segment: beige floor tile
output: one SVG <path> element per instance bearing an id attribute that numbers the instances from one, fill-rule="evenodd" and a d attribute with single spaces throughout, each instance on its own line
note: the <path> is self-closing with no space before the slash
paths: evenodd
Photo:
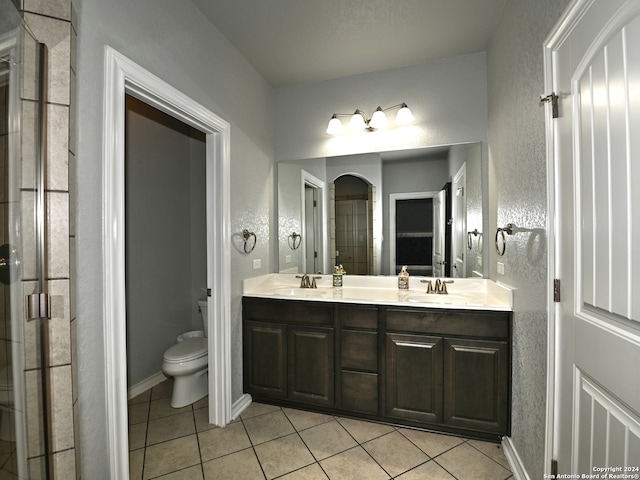
<path id="1" fill-rule="evenodd" d="M 199 400 L 193 404 L 193 408 L 194 410 L 198 409 L 207 408 L 208 406 L 208 396 L 205 396 L 205 397 Z"/>
<path id="2" fill-rule="evenodd" d="M 297 470 L 280 478 L 279 480 L 328 480 L 328 478 L 323 471 L 319 464 L 315 463 L 299 470 Z"/>
<path id="3" fill-rule="evenodd" d="M 489 457 L 500 464 L 507 469 L 511 470 L 509 463 L 500 444 L 475 440 L 470 440 L 466 443 L 476 448 Z"/>
<path id="4" fill-rule="evenodd" d="M 238 422 L 229 425 L 223 428 L 216 428 L 198 433 L 198 438 L 200 445 L 200 452 L 202 457 L 202 461 L 207 461 L 251 447 L 251 443 L 242 423 Z"/>
<path id="5" fill-rule="evenodd" d="M 292 472 L 315 462 L 313 457 L 297 433 L 294 433 L 256 446 L 255 450 L 266 477 L 270 479 Z"/>
<path id="6" fill-rule="evenodd" d="M 293 409 L 283 408 L 284 412 L 291 422 L 296 430 L 299 431 L 334 420 L 334 416 L 311 412 Z"/>
<path id="7" fill-rule="evenodd" d="M 128 437 L 129 439 L 129 451 L 134 450 L 145 447 L 146 442 L 147 422 L 139 423 L 140 424 L 130 425 L 128 429 L 129 431 Z"/>
<path id="8" fill-rule="evenodd" d="M 338 422 L 334 420 L 299 432 L 299 434 L 313 455 L 317 460 L 321 460 L 354 447 L 358 445 L 353 438 Z"/>
<path id="9" fill-rule="evenodd" d="M 467 480 L 483 480 L 487 479 L 498 480 L 507 479 L 512 473 L 473 447 L 464 443 L 436 457 L 435 461 L 439 464 L 455 477 Z"/>
<path id="10" fill-rule="evenodd" d="M 340 423 L 355 439 L 359 443 L 363 443 L 394 431 L 393 426 L 370 422 L 362 421 L 354 419 L 339 417 L 337 419 Z"/>
<path id="11" fill-rule="evenodd" d="M 203 467 L 205 475 L 205 480 L 265 480 L 259 463 L 252 448 L 249 448 L 244 450 L 228 455 L 203 463 Z"/>
<path id="12" fill-rule="evenodd" d="M 295 430 L 286 416 L 279 408 L 277 411 L 253 417 L 243 421 L 250 438 L 253 445 L 257 445 L 295 432 Z"/>
<path id="13" fill-rule="evenodd" d="M 439 434 L 410 429 L 401 428 L 397 430 L 412 442 L 428 455 L 432 458 L 464 442 L 464 439 L 457 437 L 443 434 Z"/>
<path id="14" fill-rule="evenodd" d="M 217 427 L 214 425 L 209 423 L 209 419 L 208 417 L 209 413 L 208 408 L 201 408 L 193 411 L 195 419 L 196 429 L 198 432 L 212 429 Z"/>
<path id="15" fill-rule="evenodd" d="M 177 471 L 167 475 L 162 476 L 159 480 L 203 480 L 203 469 L 201 465 L 198 465 L 181 470 Z"/>
<path id="16" fill-rule="evenodd" d="M 181 408 L 174 408 L 170 406 L 171 397 L 167 397 L 150 401 L 149 420 L 152 420 L 172 415 L 174 415 L 188 411 L 192 411 L 191 405 L 186 406 Z"/>
<path id="17" fill-rule="evenodd" d="M 186 411 L 186 412 L 154 420 L 149 421 L 146 444 L 151 445 L 196 433 L 193 411 Z"/>
<path id="18" fill-rule="evenodd" d="M 151 390 L 147 390 L 133 398 L 128 400 L 128 405 L 132 405 L 142 403 L 148 403 L 151 399 Z"/>
<path id="19" fill-rule="evenodd" d="M 148 420 L 149 410 L 149 405 L 147 402 L 142 404 L 137 404 L 128 406 L 128 421 L 129 425 L 131 425 L 145 422 Z"/>
<path id="20" fill-rule="evenodd" d="M 200 463 L 200 456 L 198 450 L 198 442 L 195 434 L 189 436 L 180 438 L 155 445 L 146 448 L 144 467 L 144 479 L 149 479 L 177 471 Z"/>
<path id="21" fill-rule="evenodd" d="M 389 474 L 394 477 L 415 467 L 429 460 L 428 456 L 398 432 L 396 431 L 365 443 L 362 446 L 380 465 Z"/>
<path id="22" fill-rule="evenodd" d="M 374 461 L 362 447 L 356 447 L 352 449 L 319 462 L 321 466 L 331 480 L 381 480 L 390 478 L 388 474 Z"/>
<path id="23" fill-rule="evenodd" d="M 426 480 L 424 479 L 433 480 L 457 480 L 447 472 L 439 465 L 433 461 L 429 461 L 397 477 L 396 480 Z"/>
<path id="24" fill-rule="evenodd" d="M 173 378 L 168 378 L 168 379 L 152 388 L 151 395 L 151 400 L 161 399 L 162 398 L 171 397 L 173 388 Z"/>
<path id="25" fill-rule="evenodd" d="M 142 480 L 142 476 L 144 457 L 144 449 L 140 449 L 129 452 L 129 464 L 130 480 Z"/>
<path id="26" fill-rule="evenodd" d="M 280 407 L 264 404 L 252 402 L 242 413 L 240 417 L 244 420 L 251 418 L 258 415 L 261 415 L 275 411 L 280 410 Z"/>

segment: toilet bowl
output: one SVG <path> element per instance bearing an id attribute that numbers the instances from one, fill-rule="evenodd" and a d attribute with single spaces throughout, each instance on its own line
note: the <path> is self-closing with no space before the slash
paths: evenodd
<path id="1" fill-rule="evenodd" d="M 178 336 L 176 344 L 170 347 L 164 354 L 162 368 L 164 374 L 174 378 L 171 406 L 175 408 L 180 408 L 194 403 L 208 394 L 208 365 L 207 334 L 207 301 L 198 301 L 205 330 L 188 332 Z"/>

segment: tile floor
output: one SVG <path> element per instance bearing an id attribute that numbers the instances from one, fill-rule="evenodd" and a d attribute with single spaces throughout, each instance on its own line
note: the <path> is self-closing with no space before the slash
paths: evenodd
<path id="1" fill-rule="evenodd" d="M 295 480 L 385 479 L 414 480 L 423 479 L 446 480 L 488 480 L 513 479 L 508 463 L 500 447 L 495 444 L 368 422 L 255 403 L 245 410 L 240 418 L 224 428 L 217 428 L 207 423 L 207 398 L 182 409 L 170 408 L 171 379 L 129 401 L 130 479 L 197 480 L 257 480 L 272 479 Z"/>

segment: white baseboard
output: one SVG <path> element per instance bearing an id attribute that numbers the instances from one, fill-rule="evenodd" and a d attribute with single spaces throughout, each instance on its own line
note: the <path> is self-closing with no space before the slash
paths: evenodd
<path id="1" fill-rule="evenodd" d="M 157 373 L 128 388 L 127 392 L 127 396 L 128 400 L 129 400 L 161 383 L 168 378 L 161 371 Z"/>
<path id="2" fill-rule="evenodd" d="M 247 394 L 243 394 L 238 400 L 233 403 L 232 408 L 231 416 L 231 420 L 234 420 L 239 417 L 244 410 L 252 403 L 252 399 L 251 395 Z"/>
<path id="3" fill-rule="evenodd" d="M 503 450 L 509 464 L 515 480 L 531 480 L 516 450 L 510 437 L 505 436 L 502 440 L 502 444 Z"/>

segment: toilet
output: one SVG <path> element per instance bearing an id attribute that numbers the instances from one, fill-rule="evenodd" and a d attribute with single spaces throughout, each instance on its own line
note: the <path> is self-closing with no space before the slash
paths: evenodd
<path id="1" fill-rule="evenodd" d="M 208 365 L 207 332 L 208 326 L 207 317 L 207 300 L 200 300 L 198 304 L 203 319 L 204 331 L 195 331 L 187 332 L 178 336 L 176 344 L 168 348 L 164 354 L 162 368 L 163 374 L 174 378 L 171 402 L 171 407 L 180 408 L 191 404 L 199 400 L 208 394 Z"/>

